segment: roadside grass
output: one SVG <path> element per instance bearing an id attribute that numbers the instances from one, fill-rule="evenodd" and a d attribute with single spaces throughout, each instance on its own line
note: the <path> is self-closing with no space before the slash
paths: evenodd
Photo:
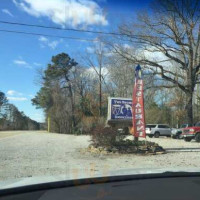
<path id="1" fill-rule="evenodd" d="M 10 137 L 22 134 L 27 134 L 25 133 L 34 132 L 32 131 L 17 130 L 15 131 L 0 131 L 0 140 L 4 138 Z M 45 133 L 49 133 L 45 131 L 33 131 L 41 134 Z"/>
<path id="2" fill-rule="evenodd" d="M 21 134 L 23 133 L 20 131 L 1 131 L 0 134 L 0 139 L 9 137 Z"/>

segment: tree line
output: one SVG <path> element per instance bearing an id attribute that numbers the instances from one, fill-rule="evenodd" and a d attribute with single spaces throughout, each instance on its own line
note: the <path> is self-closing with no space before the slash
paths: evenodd
<path id="1" fill-rule="evenodd" d="M 28 117 L 22 112 L 20 112 L 16 106 L 12 104 L 9 103 L 4 93 L 0 91 L 0 130 L 39 130 L 40 128 L 40 123 L 37 122 L 33 120 Z"/>
<path id="2" fill-rule="evenodd" d="M 145 87 L 145 110 L 147 123 L 166 123 L 173 127 L 184 123 L 188 123 L 192 124 L 200 120 L 199 105 L 199 94 L 200 54 L 200 0 L 189 1 L 187 0 L 156 0 L 152 2 L 151 9 L 139 13 L 137 20 L 132 19 L 125 21 L 119 25 L 118 30 L 119 34 L 108 37 L 99 36 L 97 41 L 90 46 L 90 51 L 76 57 L 76 60 L 72 59 L 67 53 L 62 53 L 52 57 L 52 61 L 40 74 L 40 79 L 41 89 L 32 101 L 34 105 L 45 110 L 46 116 L 51 122 L 51 131 L 62 133 L 86 132 L 98 124 L 104 124 L 106 120 L 107 108 L 107 97 L 127 97 L 131 98 L 134 80 L 134 67 L 139 63 L 143 68 Z"/>

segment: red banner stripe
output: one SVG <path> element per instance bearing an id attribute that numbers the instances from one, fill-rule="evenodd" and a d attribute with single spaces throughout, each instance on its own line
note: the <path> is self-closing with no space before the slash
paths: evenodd
<path id="1" fill-rule="evenodd" d="M 133 128 L 134 137 L 141 137 L 146 138 L 145 122 L 144 105 L 143 86 L 144 88 L 143 80 L 141 79 L 136 79 L 135 82 L 133 92 L 133 99 L 132 110 Z"/>

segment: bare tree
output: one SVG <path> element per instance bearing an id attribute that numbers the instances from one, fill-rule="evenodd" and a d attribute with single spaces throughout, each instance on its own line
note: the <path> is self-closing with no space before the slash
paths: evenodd
<path id="1" fill-rule="evenodd" d="M 104 70 L 105 70 L 107 57 L 105 55 L 106 53 L 104 44 L 101 42 L 96 42 L 92 47 L 92 52 L 87 52 L 87 55 L 83 58 L 84 62 L 84 63 L 87 67 L 92 68 L 98 77 L 99 87 L 99 95 L 98 93 L 99 99 L 99 114 L 101 117 L 102 113 L 102 85 L 105 84 L 107 88 L 107 86 L 106 81 L 104 75 L 105 77 Z"/>
<path id="2" fill-rule="evenodd" d="M 108 66 L 109 80 L 109 85 L 112 89 L 112 95 L 115 96 L 126 97 L 130 98 L 132 95 L 134 79 L 134 67 L 133 65 L 126 62 L 122 59 L 116 54 L 109 56 Z"/>
<path id="3" fill-rule="evenodd" d="M 192 108 L 194 88 L 199 81 L 198 79 L 200 66 L 200 0 L 156 0 L 152 5 L 152 9 L 150 14 L 146 11 L 139 15 L 138 16 L 139 23 L 130 23 L 124 24 L 119 27 L 119 32 L 124 35 L 121 38 L 136 48 L 134 50 L 130 51 L 121 47 L 121 45 L 112 44 L 114 51 L 130 62 L 143 64 L 152 74 L 160 77 L 168 82 L 169 84 L 161 86 L 171 88 L 178 87 L 186 94 L 187 102 L 185 109 L 187 110 L 187 117 L 188 123 L 193 123 L 193 108 Z"/>

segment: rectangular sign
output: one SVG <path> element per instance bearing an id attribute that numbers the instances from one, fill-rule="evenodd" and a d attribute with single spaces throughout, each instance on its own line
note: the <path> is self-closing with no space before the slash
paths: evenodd
<path id="1" fill-rule="evenodd" d="M 115 120 L 119 119 L 124 120 L 131 120 L 132 118 L 132 99 L 122 98 L 109 98 L 109 115 L 111 116 L 108 116 L 109 120 Z"/>

